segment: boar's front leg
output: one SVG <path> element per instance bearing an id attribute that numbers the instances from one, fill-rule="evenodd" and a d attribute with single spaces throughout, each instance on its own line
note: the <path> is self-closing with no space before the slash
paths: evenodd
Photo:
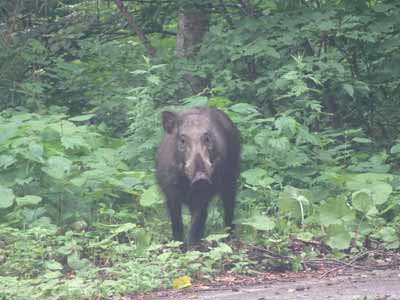
<path id="1" fill-rule="evenodd" d="M 233 222 L 235 205 L 236 191 L 236 180 L 237 179 L 228 177 L 229 178 L 225 178 L 220 195 L 223 201 L 224 211 L 224 222 L 226 227 L 228 227 L 230 232 L 232 232 L 234 228 Z"/>
<path id="2" fill-rule="evenodd" d="M 170 217 L 172 228 L 173 239 L 177 241 L 183 241 L 184 230 L 182 218 L 182 202 L 179 195 L 183 194 L 176 188 L 170 188 L 165 192 L 167 200 L 167 205 Z"/>
<path id="3" fill-rule="evenodd" d="M 188 241 L 188 245 L 191 246 L 195 245 L 203 237 L 205 225 L 207 218 L 207 211 L 209 199 L 196 199 L 196 196 L 192 201 L 190 206 L 191 218 L 191 225 L 189 233 Z"/>

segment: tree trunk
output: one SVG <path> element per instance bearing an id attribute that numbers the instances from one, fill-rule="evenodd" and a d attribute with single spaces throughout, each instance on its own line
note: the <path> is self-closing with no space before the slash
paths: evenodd
<path id="1" fill-rule="evenodd" d="M 176 55 L 178 58 L 191 59 L 196 55 L 205 34 L 208 30 L 209 26 L 209 13 L 203 9 L 191 7 L 180 8 L 178 19 L 178 29 L 176 43 Z M 184 83 L 183 94 L 187 96 L 199 93 L 204 90 L 207 85 L 207 80 L 194 75 L 190 73 L 186 73 L 184 76 Z"/>

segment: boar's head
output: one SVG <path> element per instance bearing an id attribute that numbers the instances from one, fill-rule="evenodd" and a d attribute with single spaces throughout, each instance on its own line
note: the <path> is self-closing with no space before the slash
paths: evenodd
<path id="1" fill-rule="evenodd" d="M 164 129 L 174 140 L 176 152 L 176 162 L 183 173 L 193 187 L 212 184 L 215 169 L 217 161 L 217 152 L 216 133 L 208 114 L 203 112 L 182 113 L 183 114 L 164 111 L 162 115 Z"/>

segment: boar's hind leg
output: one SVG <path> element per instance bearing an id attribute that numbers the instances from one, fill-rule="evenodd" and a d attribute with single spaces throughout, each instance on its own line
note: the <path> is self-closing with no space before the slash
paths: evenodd
<path id="1" fill-rule="evenodd" d="M 206 221 L 207 217 L 207 213 L 208 201 L 204 201 L 204 199 L 198 201 L 197 202 L 195 198 L 190 207 L 191 215 L 191 224 L 188 241 L 189 246 L 191 246 L 197 243 L 203 236 Z"/>
<path id="2" fill-rule="evenodd" d="M 167 205 L 170 217 L 172 227 L 173 239 L 177 241 L 183 241 L 183 234 L 184 232 L 182 218 L 182 203 L 178 198 L 177 200 L 177 195 L 179 195 L 179 191 L 170 191 L 166 193 L 167 203 Z"/>
<path id="3" fill-rule="evenodd" d="M 224 208 L 224 222 L 226 227 L 229 227 L 230 231 L 234 229 L 233 221 L 234 215 L 235 202 L 236 192 L 236 185 L 235 180 L 234 178 L 230 178 L 224 182 L 221 191 L 220 195 L 222 199 Z"/>

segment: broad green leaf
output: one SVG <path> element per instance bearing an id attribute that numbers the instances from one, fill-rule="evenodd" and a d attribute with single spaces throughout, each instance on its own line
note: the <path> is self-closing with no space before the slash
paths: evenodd
<path id="1" fill-rule="evenodd" d="M 354 88 L 353 86 L 348 84 L 344 84 L 343 86 L 344 90 L 348 93 L 347 94 L 353 98 L 354 96 Z"/>
<path id="2" fill-rule="evenodd" d="M 319 212 L 319 216 L 321 224 L 325 225 L 342 224 L 342 222 L 348 220 L 352 220 L 355 218 L 354 214 L 348 206 L 346 202 L 346 197 L 338 197 L 336 198 L 331 198 L 320 206 Z"/>
<path id="3" fill-rule="evenodd" d="M 305 242 L 309 242 L 312 241 L 312 240 L 314 236 L 311 232 L 302 232 L 296 235 L 296 237 L 300 240 Z"/>
<path id="4" fill-rule="evenodd" d="M 20 124 L 21 123 L 9 123 L 11 124 L 0 125 L 0 145 L 4 143 L 9 139 L 15 136 L 19 128 Z"/>
<path id="5" fill-rule="evenodd" d="M 81 115 L 67 119 L 70 121 L 76 122 L 80 122 L 87 121 L 91 119 L 96 115 L 94 114 L 84 114 L 86 115 Z"/>
<path id="6" fill-rule="evenodd" d="M 280 193 L 278 204 L 280 214 L 287 214 L 294 218 L 298 220 L 303 220 L 310 204 L 308 199 L 305 196 L 303 191 L 294 187 L 290 186 L 286 186 L 283 192 Z"/>
<path id="7" fill-rule="evenodd" d="M 133 223 L 126 223 L 119 225 L 114 231 L 113 229 L 113 233 L 119 234 L 124 232 L 128 232 L 133 230 L 137 228 L 137 225 Z"/>
<path id="8" fill-rule="evenodd" d="M 392 186 L 390 184 L 383 182 L 372 185 L 369 189 L 370 189 L 372 194 L 372 198 L 374 201 L 375 205 L 380 205 L 386 202 L 389 198 L 389 197 L 393 190 Z"/>
<path id="9" fill-rule="evenodd" d="M 335 249 L 342 250 L 346 249 L 350 247 L 351 240 L 351 236 L 350 234 L 343 225 L 331 225 L 326 229 L 328 240 L 327 238 L 327 243 L 331 248 Z"/>
<path id="10" fill-rule="evenodd" d="M 393 190 L 392 186 L 385 181 L 391 181 L 394 177 L 389 174 L 364 173 L 366 174 L 360 174 L 352 176 L 349 180 L 346 181 L 346 185 L 349 189 L 354 191 L 361 190 L 365 189 L 370 191 L 375 205 L 380 205 L 386 202 L 389 198 L 389 197 Z"/>
<path id="11" fill-rule="evenodd" d="M 33 159 L 39 162 L 43 162 L 44 160 L 43 158 L 44 150 L 42 145 L 36 143 L 32 143 L 29 145 L 30 153 Z"/>
<path id="12" fill-rule="evenodd" d="M 146 251 L 150 245 L 152 240 L 152 234 L 148 230 L 140 229 L 138 230 L 136 230 L 135 235 L 136 247 L 135 252 L 136 250 L 137 255 L 144 255 Z"/>
<path id="13" fill-rule="evenodd" d="M 208 235 L 205 239 L 205 240 L 210 241 L 219 241 L 228 237 L 229 237 L 229 234 L 225 233 L 221 234 L 214 234 Z"/>
<path id="14" fill-rule="evenodd" d="M 155 85 L 159 85 L 161 82 L 160 77 L 155 75 L 150 75 L 147 77 L 147 81 L 150 83 L 151 83 Z"/>
<path id="15" fill-rule="evenodd" d="M 191 107 L 200 106 L 204 106 L 208 104 L 208 98 L 204 96 L 191 96 L 193 97 L 186 98 L 184 101 L 184 107 Z"/>
<path id="16" fill-rule="evenodd" d="M 0 155 L 0 169 L 6 169 L 12 165 L 17 161 L 13 156 L 9 155 Z"/>
<path id="17" fill-rule="evenodd" d="M 395 154 L 400 153 L 400 144 L 397 144 L 391 147 L 393 148 L 390 149 L 390 153 L 393 154 Z"/>
<path id="18" fill-rule="evenodd" d="M 58 262 L 54 260 L 50 260 L 45 263 L 46 268 L 53 271 L 60 270 L 64 269 L 63 268 L 62 264 L 61 264 Z"/>
<path id="19" fill-rule="evenodd" d="M 71 135 L 65 136 L 67 135 L 63 136 L 62 135 L 61 140 L 62 144 L 65 149 L 71 149 L 88 148 L 88 144 L 87 143 L 82 136 L 78 135 Z"/>
<path id="20" fill-rule="evenodd" d="M 218 107 L 219 108 L 223 108 L 231 104 L 232 101 L 229 99 L 225 97 L 213 97 L 208 100 L 208 104 L 212 106 Z"/>
<path id="21" fill-rule="evenodd" d="M 49 158 L 47 162 L 47 166 L 42 168 L 42 170 L 50 176 L 57 179 L 63 179 L 64 177 L 69 175 L 71 169 L 72 163 L 69 159 L 59 156 L 54 156 Z"/>
<path id="22" fill-rule="evenodd" d="M 251 114 L 258 113 L 257 109 L 255 106 L 245 103 L 238 103 L 231 106 L 230 105 L 230 110 L 237 113 L 244 114 Z"/>
<path id="23" fill-rule="evenodd" d="M 11 207 L 13 205 L 15 198 L 15 196 L 12 189 L 7 188 L 0 185 L 0 209 L 5 208 Z"/>
<path id="24" fill-rule="evenodd" d="M 241 173 L 241 175 L 245 180 L 246 183 L 253 186 L 263 186 L 265 187 L 269 185 L 275 181 L 272 177 L 267 176 L 267 171 L 263 169 L 259 168 L 254 168 L 245 171 Z"/>
<path id="25" fill-rule="evenodd" d="M 68 255 L 67 260 L 68 265 L 71 269 L 76 270 L 82 270 L 87 269 L 90 265 L 90 263 L 88 259 L 84 258 L 81 259 L 77 253 L 73 253 L 73 254 Z"/>
<path id="26" fill-rule="evenodd" d="M 371 192 L 368 190 L 359 190 L 361 191 L 357 191 L 352 194 L 352 203 L 354 208 L 361 212 L 365 214 L 369 214 L 372 210 L 376 211 L 373 199 L 372 198 Z"/>
<path id="27" fill-rule="evenodd" d="M 149 207 L 157 205 L 162 203 L 162 199 L 160 194 L 156 185 L 153 185 L 144 191 L 140 199 L 140 205 L 144 207 Z"/>
<path id="28" fill-rule="evenodd" d="M 295 134 L 297 126 L 297 123 L 295 119 L 291 117 L 287 116 L 281 116 L 283 117 L 279 117 L 275 122 L 275 127 L 281 132 L 286 133 Z"/>
<path id="29" fill-rule="evenodd" d="M 269 231 L 273 229 L 274 229 L 275 225 L 274 221 L 272 220 L 268 217 L 264 215 L 254 215 L 256 216 L 252 216 L 248 221 L 244 222 L 242 222 L 243 225 L 247 225 L 252 227 L 257 230 L 265 231 Z"/>
<path id="30" fill-rule="evenodd" d="M 18 205 L 19 206 L 27 206 L 36 205 L 42 201 L 42 198 L 38 196 L 32 195 L 27 195 L 23 197 L 18 197 L 17 196 L 16 201 Z"/>
<path id="31" fill-rule="evenodd" d="M 283 153 L 287 152 L 290 148 L 290 142 L 288 138 L 289 137 L 283 136 L 281 137 L 275 138 L 271 138 L 267 140 L 267 143 L 271 149 L 275 150 L 276 152 Z"/>
<path id="32" fill-rule="evenodd" d="M 375 236 L 381 239 L 385 242 L 385 247 L 388 249 L 398 249 L 400 246 L 400 239 L 396 231 L 393 227 L 387 226 L 386 226 L 379 230 L 379 231 Z"/>
<path id="33" fill-rule="evenodd" d="M 346 187 L 353 191 L 360 190 L 364 188 L 370 188 L 373 184 L 381 182 L 389 182 L 393 179 L 393 175 L 388 174 L 374 173 L 365 173 L 363 174 L 351 174 L 346 182 Z"/>

